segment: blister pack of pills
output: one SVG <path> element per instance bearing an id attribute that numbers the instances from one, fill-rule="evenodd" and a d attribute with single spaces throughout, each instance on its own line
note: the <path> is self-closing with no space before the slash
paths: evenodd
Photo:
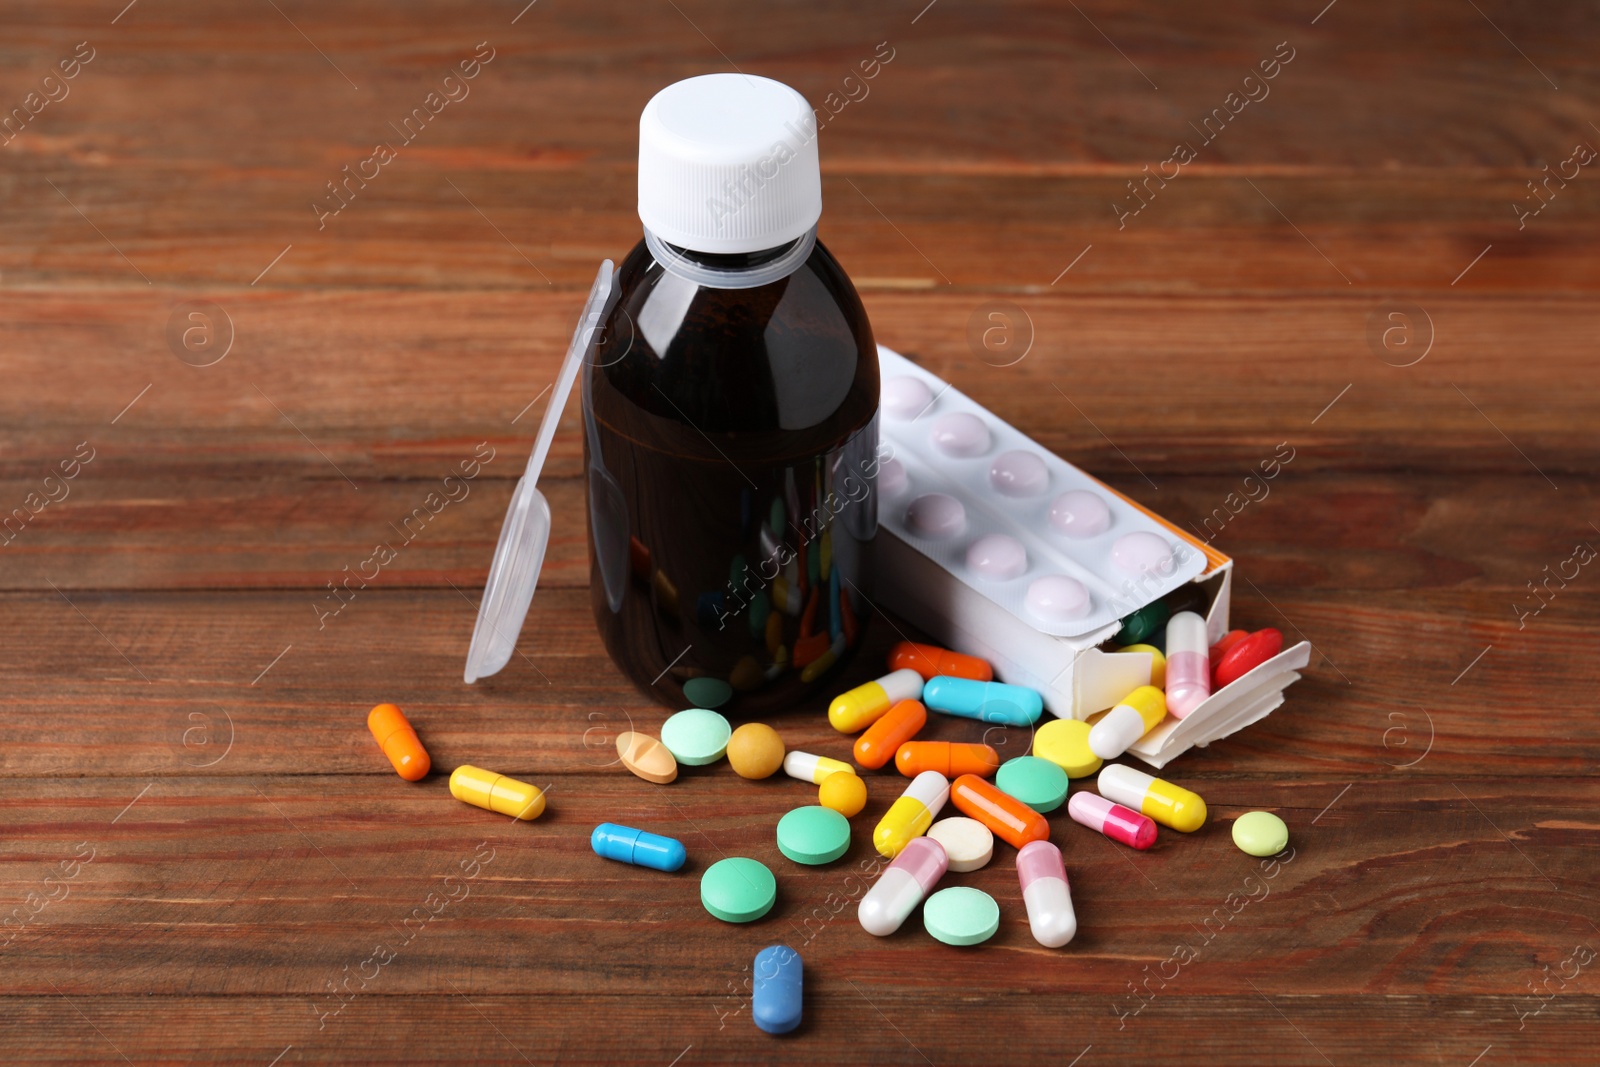
<path id="1" fill-rule="evenodd" d="M 1206 567 L 1206 556 L 1148 515 L 929 372 L 880 345 L 882 401 L 881 435 L 894 451 L 879 467 L 879 523 L 960 581 L 1043 634 L 1061 637 L 1087 635 L 1194 580 Z"/>

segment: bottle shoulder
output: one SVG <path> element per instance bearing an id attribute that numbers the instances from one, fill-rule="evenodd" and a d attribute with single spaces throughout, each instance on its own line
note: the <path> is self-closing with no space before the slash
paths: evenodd
<path id="1" fill-rule="evenodd" d="M 749 289 L 719 289 L 700 285 L 664 270 L 641 240 L 618 269 L 618 293 L 606 316 L 605 339 L 593 362 L 595 403 L 602 408 L 625 401 L 661 418 L 689 423 L 704 432 L 759 432 L 804 430 L 842 422 L 858 425 L 869 420 L 878 403 L 877 357 L 870 323 L 852 283 L 832 255 L 819 241 L 803 264 L 787 277 Z"/>

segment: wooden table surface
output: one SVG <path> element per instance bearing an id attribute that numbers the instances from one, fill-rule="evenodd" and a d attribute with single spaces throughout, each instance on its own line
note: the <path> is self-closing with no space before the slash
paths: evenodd
<path id="1" fill-rule="evenodd" d="M 4 6 L 0 98 L 11 120 L 0 154 L 0 634 L 0 1056 L 7 1064 L 616 1063 L 1481 1064 L 1593 1061 L 1600 992 L 1597 599 L 1597 360 L 1600 212 L 1594 10 L 1486 0 L 1198 4 L 739 4 L 706 0 L 444 4 L 79 0 Z M 1212 805 L 1207 828 L 1136 855 L 1056 819 L 1082 928 L 1066 950 L 1040 949 L 1023 922 L 1010 849 L 967 881 L 997 894 L 1005 922 L 985 948 L 947 949 L 914 929 L 874 940 L 854 920 L 870 829 L 901 783 L 879 774 L 844 861 L 801 871 L 776 853 L 773 821 L 809 795 L 788 779 L 746 783 L 721 766 L 652 788 L 612 764 L 615 733 L 664 720 L 609 664 L 590 620 L 578 423 L 570 407 L 543 480 L 557 519 L 519 656 L 490 681 L 462 685 L 464 655 L 500 520 L 589 278 L 637 241 L 634 162 L 639 108 L 671 80 L 730 67 L 783 79 L 836 113 L 823 128 L 824 239 L 858 283 L 878 336 L 1064 456 L 1185 525 L 1224 510 L 1216 544 L 1237 559 L 1234 620 L 1313 642 L 1313 665 L 1271 718 L 1168 767 Z M 383 699 L 407 708 L 441 769 L 480 763 L 551 787 L 546 816 L 518 825 L 450 800 L 444 773 L 412 786 L 389 772 L 363 722 Z M 744 985 L 755 950 L 775 941 L 804 954 L 807 1022 L 796 1036 L 769 1039 L 751 1024 Z M 760 857 L 781 875 L 778 907 L 753 927 L 721 925 L 700 908 L 696 873 L 724 853 Z M 327 190 L 475 53 L 480 70 L 336 215 Z M 586 836 L 602 820 L 643 825 L 686 841 L 692 864 L 676 877 L 598 861 Z M 328 597 L 475 450 L 494 458 L 353 600 Z M 1228 822 L 1252 808 L 1283 813 L 1294 851 L 1267 872 L 1230 844 Z M 847 754 L 816 708 L 777 721 L 791 747 Z M 1294 455 L 1263 493 L 1244 477 L 1284 447 Z M 893 632 L 880 620 L 855 675 L 871 674 Z M 847 79 L 874 54 L 891 56 L 868 82 Z"/>

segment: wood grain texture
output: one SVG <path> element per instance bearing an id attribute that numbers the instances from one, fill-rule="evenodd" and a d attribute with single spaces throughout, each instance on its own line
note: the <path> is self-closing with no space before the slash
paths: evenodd
<path id="1" fill-rule="evenodd" d="M 0 997 L 0 1059 L 14 1064 L 631 1063 L 1450 1064 L 1582 1062 L 1600 1017 L 1597 577 L 1539 584 L 1600 530 L 1595 346 L 1600 177 L 1529 188 L 1582 144 L 1598 145 L 1593 10 L 1442 1 L 1169 8 L 1126 3 L 668 4 L 213 4 L 112 0 L 0 10 L 0 112 L 18 106 L 81 40 L 95 50 L 69 88 L 0 146 L 0 522 Z M 823 129 L 824 239 L 857 281 L 877 336 L 1114 487 L 1207 535 L 1238 561 L 1234 619 L 1313 642 L 1313 664 L 1271 718 L 1174 763 L 1168 776 L 1204 794 L 1213 822 L 1137 855 L 1055 819 L 1081 924 L 1069 949 L 1041 950 L 1026 932 L 1010 850 L 966 879 L 1002 902 L 1002 931 L 983 949 L 947 949 L 913 928 L 872 940 L 853 918 L 873 860 L 865 833 L 904 784 L 879 772 L 845 859 L 803 870 L 778 855 L 770 827 L 808 788 L 702 768 L 652 788 L 614 765 L 614 736 L 665 719 L 609 663 L 589 617 L 580 434 L 569 410 L 542 480 L 557 520 L 520 652 L 501 675 L 467 688 L 459 674 L 498 526 L 594 265 L 637 241 L 633 164 L 639 107 L 668 81 L 730 66 L 786 80 L 820 104 L 882 41 L 895 56 Z M 477 762 L 549 787 L 547 815 L 520 825 L 453 802 L 442 773 L 411 786 L 388 772 L 362 722 L 379 699 L 407 708 L 440 769 Z M 310 204 L 484 40 L 495 57 L 400 156 L 321 229 Z M 806 960 L 806 1024 L 780 1041 L 752 1027 L 745 983 L 755 951 L 773 941 L 797 946 Z M 698 904 L 697 873 L 724 853 L 756 856 L 780 874 L 779 905 L 750 928 L 718 924 Z M 667 877 L 595 859 L 586 836 L 600 820 L 640 824 L 686 842 L 690 867 Z M 1292 829 L 1293 857 L 1267 868 L 1232 848 L 1226 824 L 1252 808 L 1281 811 Z M 233 346 L 212 366 L 168 340 L 176 316 L 193 300 L 225 311 Z M 1196 129 L 1282 41 L 1294 58 L 1218 132 Z M 845 757 L 848 741 L 804 709 L 776 722 L 791 747 Z M 385 541 L 397 560 L 334 615 L 326 588 Z M 461 498 L 422 523 L 416 511 L 460 461 L 492 453 Z M 867 678 L 912 620 L 878 616 L 851 678 Z M 1294 451 L 1266 497 L 1238 506 L 1244 476 L 1285 444 Z M 1197 157 L 1166 184 L 1130 191 L 1182 141 Z M 941 720 L 930 736 L 976 741 L 977 724 Z M 77 458 L 64 497 L 44 479 Z M 987 737 L 1020 755 L 1026 730 Z M 1002 321 L 1005 347 L 973 341 Z"/>

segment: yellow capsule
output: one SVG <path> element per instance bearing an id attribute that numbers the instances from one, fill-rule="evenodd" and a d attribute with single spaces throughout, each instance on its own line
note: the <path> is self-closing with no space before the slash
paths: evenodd
<path id="1" fill-rule="evenodd" d="M 1199 829 L 1205 821 L 1207 813 L 1205 802 L 1196 794 L 1166 781 L 1122 765 L 1109 765 L 1101 771 L 1097 781 L 1098 792 L 1105 799 L 1135 810 L 1155 821 L 1178 831 L 1188 833 Z"/>
<path id="2" fill-rule="evenodd" d="M 469 765 L 461 765 L 452 773 L 449 784 L 452 796 L 461 801 L 502 814 L 525 820 L 536 819 L 545 809 L 544 793 L 535 786 L 489 771 Z"/>
<path id="3" fill-rule="evenodd" d="M 884 856 L 893 859 L 915 838 L 924 834 L 948 799 L 950 787 L 948 779 L 936 771 L 925 771 L 915 777 L 903 794 L 895 801 L 874 830 L 873 843 L 878 852 Z"/>
<path id="4" fill-rule="evenodd" d="M 832 549 L 831 528 L 823 531 L 820 540 L 820 571 L 821 579 L 826 582 L 830 579 L 832 566 Z"/>
<path id="5" fill-rule="evenodd" d="M 854 733 L 862 731 L 884 715 L 895 704 L 903 700 L 915 700 L 921 697 L 923 686 L 922 676 L 915 670 L 901 669 L 835 697 L 829 708 L 829 720 L 832 726 L 841 733 Z"/>
<path id="6" fill-rule="evenodd" d="M 775 656 L 783 645 L 783 632 L 782 613 L 774 612 L 768 616 L 765 628 L 766 646 L 770 654 Z"/>

